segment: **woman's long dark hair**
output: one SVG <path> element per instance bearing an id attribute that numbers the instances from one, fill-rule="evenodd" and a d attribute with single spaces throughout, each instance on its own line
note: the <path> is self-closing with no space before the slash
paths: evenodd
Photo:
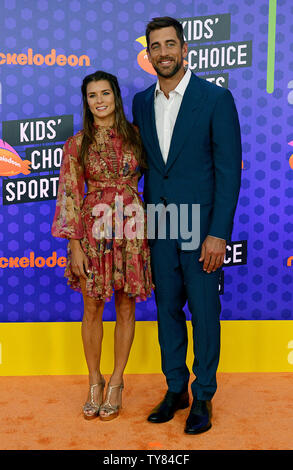
<path id="1" fill-rule="evenodd" d="M 124 112 L 120 89 L 117 78 L 112 74 L 102 71 L 97 71 L 94 73 L 86 76 L 84 79 L 81 87 L 83 103 L 83 130 L 84 132 L 79 157 L 84 170 L 89 147 L 94 141 L 94 118 L 89 108 L 87 101 L 87 86 L 90 82 L 104 80 L 108 81 L 114 94 L 115 104 L 115 111 L 114 128 L 118 134 L 122 137 L 124 148 L 132 150 L 140 166 L 146 167 L 140 135 L 135 129 L 133 125 L 127 120 Z"/>

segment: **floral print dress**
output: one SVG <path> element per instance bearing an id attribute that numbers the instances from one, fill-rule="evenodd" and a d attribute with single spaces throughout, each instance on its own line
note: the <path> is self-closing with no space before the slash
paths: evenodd
<path id="1" fill-rule="evenodd" d="M 142 201 L 137 191 L 137 184 L 141 173 L 133 152 L 122 150 L 122 140 L 112 127 L 95 126 L 95 143 L 90 146 L 84 172 L 79 159 L 79 151 L 83 136 L 83 130 L 69 138 L 64 145 L 62 163 L 60 172 L 55 214 L 52 226 L 52 236 L 70 239 L 79 239 L 81 246 L 89 261 L 89 271 L 86 282 L 87 295 L 101 301 L 110 301 L 114 290 L 122 289 L 137 301 L 145 300 L 151 296 L 152 284 L 150 261 L 150 253 L 147 241 L 146 216 Z M 79 278 L 73 273 L 72 266 L 70 243 L 67 247 L 67 262 L 64 274 L 70 287 L 77 291 L 82 292 Z M 85 196 L 85 182 L 90 190 Z"/>

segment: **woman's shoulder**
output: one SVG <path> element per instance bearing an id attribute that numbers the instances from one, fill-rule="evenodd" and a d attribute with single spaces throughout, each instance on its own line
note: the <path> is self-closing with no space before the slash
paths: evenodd
<path id="1" fill-rule="evenodd" d="M 71 148 L 72 146 L 76 146 L 78 149 L 81 145 L 82 141 L 84 132 L 83 130 L 79 130 L 77 133 L 67 139 L 64 145 L 67 148 Z"/>
<path id="2" fill-rule="evenodd" d="M 72 136 L 69 137 L 66 142 L 78 142 L 82 140 L 84 133 L 84 131 L 83 130 L 79 130 L 77 133 Z"/>

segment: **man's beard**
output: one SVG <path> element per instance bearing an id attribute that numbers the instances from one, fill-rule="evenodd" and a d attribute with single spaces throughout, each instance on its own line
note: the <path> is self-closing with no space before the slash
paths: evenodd
<path id="1" fill-rule="evenodd" d="M 157 75 L 166 78 L 170 78 L 174 76 L 180 69 L 182 65 L 183 61 L 180 62 L 182 63 L 176 62 L 173 69 L 165 72 L 164 71 L 162 72 L 157 66 L 153 64 L 153 67 L 157 73 Z"/>

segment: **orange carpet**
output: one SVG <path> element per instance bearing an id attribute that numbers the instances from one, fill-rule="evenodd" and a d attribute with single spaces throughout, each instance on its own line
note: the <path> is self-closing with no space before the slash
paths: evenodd
<path id="1" fill-rule="evenodd" d="M 180 410 L 170 422 L 162 424 L 153 424 L 146 421 L 147 415 L 165 394 L 165 381 L 162 375 L 126 375 L 123 396 L 123 408 L 119 417 L 111 422 L 102 422 L 98 419 L 90 421 L 83 420 L 81 408 L 87 394 L 87 376 L 44 376 L 22 377 L 0 377 L 0 450 L 100 450 L 150 450 L 189 450 L 193 449 L 206 450 L 278 450 L 293 449 L 292 425 L 293 421 L 293 374 L 287 373 L 218 373 L 218 390 L 213 400 L 213 426 L 208 432 L 195 436 L 186 435 L 183 431 L 188 410 Z"/>

